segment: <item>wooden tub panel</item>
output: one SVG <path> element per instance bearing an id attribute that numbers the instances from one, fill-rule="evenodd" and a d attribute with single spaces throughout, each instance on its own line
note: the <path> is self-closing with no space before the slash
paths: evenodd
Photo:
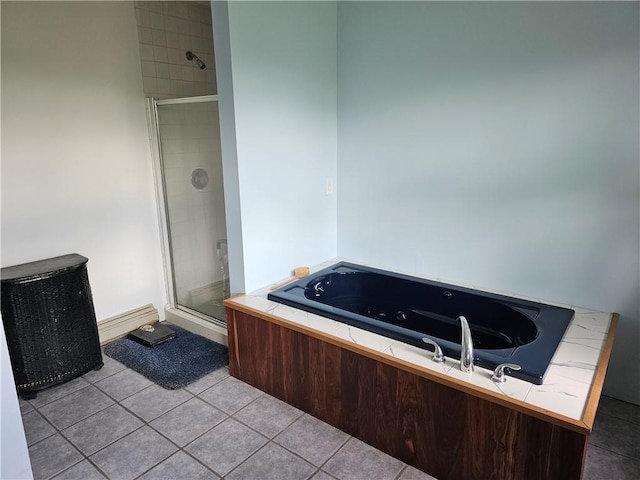
<path id="1" fill-rule="evenodd" d="M 459 390 L 281 325 L 228 307 L 230 372 L 235 377 L 401 460 L 442 480 L 471 479 L 539 479 L 578 480 L 581 475 L 587 440 L 586 435 Z"/>

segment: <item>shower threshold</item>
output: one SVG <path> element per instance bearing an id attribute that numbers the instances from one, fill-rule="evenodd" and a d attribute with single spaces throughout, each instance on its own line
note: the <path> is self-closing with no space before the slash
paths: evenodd
<path id="1" fill-rule="evenodd" d="M 227 333 L 226 324 L 219 320 L 185 308 L 180 308 L 165 306 L 165 317 L 168 322 L 183 328 L 191 332 L 205 337 L 219 344 L 228 345 L 227 340 Z"/>

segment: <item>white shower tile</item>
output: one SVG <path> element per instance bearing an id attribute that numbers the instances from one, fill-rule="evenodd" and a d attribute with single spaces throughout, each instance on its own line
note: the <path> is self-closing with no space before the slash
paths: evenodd
<path id="1" fill-rule="evenodd" d="M 153 45 L 166 46 L 166 35 L 164 30 L 158 29 L 152 29 L 152 35 Z"/>
<path id="2" fill-rule="evenodd" d="M 146 44 L 141 44 L 140 47 L 140 52 L 141 60 L 145 61 L 146 60 L 153 61 L 154 59 L 154 50 L 152 45 Z"/>
<path id="3" fill-rule="evenodd" d="M 148 3 L 148 8 L 151 12 L 162 13 L 162 2 L 159 2 L 151 1 L 146 3 Z"/>
<path id="4" fill-rule="evenodd" d="M 170 58 L 169 71 L 169 78 L 172 80 L 182 80 L 182 67 L 177 64 L 173 64 L 180 61 L 176 57 L 175 59 L 175 54 L 171 54 L 174 58 Z M 177 52 L 177 50 L 172 50 L 173 52 Z"/>
<path id="5" fill-rule="evenodd" d="M 177 6 L 175 2 L 173 1 L 163 1 L 162 4 L 163 8 L 162 10 L 165 15 L 172 16 L 177 16 Z"/>
<path id="6" fill-rule="evenodd" d="M 179 32 L 179 21 L 177 17 L 165 16 L 164 21 L 164 26 L 166 31 L 175 33 Z"/>
<path id="7" fill-rule="evenodd" d="M 173 67 L 172 74 L 174 79 L 181 79 L 181 68 L 185 59 L 185 52 L 179 48 L 168 48 L 168 61 Z"/>
<path id="8" fill-rule="evenodd" d="M 167 79 L 167 81 L 170 77 L 169 72 L 169 64 L 165 63 L 156 63 L 155 67 L 156 71 L 156 75 L 158 78 Z"/>
<path id="9" fill-rule="evenodd" d="M 204 82 L 194 82 L 194 86 L 195 92 L 198 95 L 203 95 L 212 94 L 216 93 L 214 91 L 208 83 Z"/>
<path id="10" fill-rule="evenodd" d="M 165 167 L 170 169 L 182 166 L 182 161 L 180 156 L 180 152 L 179 145 L 177 145 L 177 142 L 171 142 L 163 141 L 162 144 L 163 154 L 163 158 Z M 170 137 L 166 135 L 165 139 L 170 139 Z"/>
<path id="11" fill-rule="evenodd" d="M 204 14 L 200 19 L 202 22 L 211 26 L 212 24 L 211 10 L 210 9 L 206 10 L 205 8 L 205 12 Z"/>
<path id="12" fill-rule="evenodd" d="M 168 50 L 166 46 L 155 46 L 153 47 L 154 55 L 154 60 L 158 62 L 163 62 L 168 63 Z"/>
<path id="13" fill-rule="evenodd" d="M 182 94 L 186 96 L 196 95 L 195 94 L 196 92 L 194 87 L 193 82 L 191 82 L 183 80 L 182 83 Z"/>
<path id="14" fill-rule="evenodd" d="M 182 81 L 178 79 L 171 78 L 170 80 L 171 86 L 171 91 L 176 94 L 178 94 L 178 95 L 182 93 Z M 170 76 L 171 74 L 171 69 L 170 71 Z M 178 73 L 181 75 L 181 72 Z"/>
<path id="15" fill-rule="evenodd" d="M 151 12 L 151 27 L 155 29 L 164 29 L 164 18 L 162 14 L 157 12 Z"/>
<path id="16" fill-rule="evenodd" d="M 181 71 L 182 77 L 180 78 L 184 81 L 193 81 L 193 68 L 189 66 L 185 67 L 186 66 L 183 66 Z"/>
<path id="17" fill-rule="evenodd" d="M 189 7 L 188 12 L 188 16 L 189 20 L 198 20 L 203 17 L 203 13 L 200 7 L 192 4 L 190 4 Z"/>
<path id="18" fill-rule="evenodd" d="M 152 29 L 148 27 L 139 27 L 138 29 L 139 39 L 140 43 L 148 44 L 152 44 L 153 42 L 153 38 Z"/>
<path id="19" fill-rule="evenodd" d="M 187 20 L 183 18 L 179 18 L 178 21 L 178 33 L 180 34 L 180 38 L 184 37 L 189 35 L 189 20 Z M 183 46 L 181 42 L 180 46 Z"/>
<path id="20" fill-rule="evenodd" d="M 172 201 L 174 197 L 184 197 L 188 191 L 189 185 L 184 181 L 175 181 L 171 183 L 167 182 L 167 194 Z"/>
<path id="21" fill-rule="evenodd" d="M 151 13 L 149 10 L 136 8 L 136 14 L 137 22 L 138 26 L 145 27 L 151 27 Z"/>
<path id="22" fill-rule="evenodd" d="M 176 6 L 177 8 L 176 16 L 183 19 L 188 19 L 188 4 L 185 2 L 177 2 Z"/>
<path id="23" fill-rule="evenodd" d="M 166 78 L 159 78 L 157 81 L 157 91 L 162 94 L 169 94 L 171 91 L 171 87 L 170 80 Z"/>
<path id="24" fill-rule="evenodd" d="M 179 37 L 178 33 L 174 32 L 171 32 L 167 31 L 166 34 L 166 38 L 167 46 L 170 48 L 179 48 Z"/>
<path id="25" fill-rule="evenodd" d="M 156 75 L 156 66 L 155 62 L 151 61 L 142 61 L 142 72 L 143 76 L 148 77 L 155 77 Z"/>
<path id="26" fill-rule="evenodd" d="M 176 138 L 176 129 L 174 124 L 168 123 L 171 120 L 168 118 L 163 118 L 163 123 L 160 124 L 160 133 L 163 143 L 168 139 L 172 139 Z M 165 165 L 168 159 L 164 159 Z"/>
<path id="27" fill-rule="evenodd" d="M 157 79 L 154 77 L 143 77 L 143 88 L 145 92 L 155 92 L 157 88 Z"/>
<path id="28" fill-rule="evenodd" d="M 199 21 L 197 21 L 191 20 L 193 21 L 189 21 L 189 32 L 192 37 L 200 37 L 201 35 L 201 25 Z"/>
<path id="29" fill-rule="evenodd" d="M 201 29 L 202 35 L 202 36 L 207 39 L 212 41 L 213 37 L 212 27 L 210 23 L 204 23 Z"/>

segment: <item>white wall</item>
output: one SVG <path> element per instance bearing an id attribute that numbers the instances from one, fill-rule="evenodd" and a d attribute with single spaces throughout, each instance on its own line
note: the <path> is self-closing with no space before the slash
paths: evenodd
<path id="1" fill-rule="evenodd" d="M 338 255 L 357 260 L 516 293 L 622 314 L 606 385 L 607 394 L 640 404 L 640 229 L 638 3 L 520 3 L 340 2 L 338 25 L 339 154 Z"/>
<path id="2" fill-rule="evenodd" d="M 88 269 L 98 321 L 151 302 L 161 311 L 166 302 L 164 287 L 152 169 L 143 94 L 133 2 L 2 2 L 2 265 L 6 266 L 74 252 L 89 257 Z"/>
<path id="3" fill-rule="evenodd" d="M 336 177 L 337 142 L 336 77 L 336 3 L 329 2 L 229 2 L 227 6 L 232 83 L 226 83 L 218 77 L 221 115 L 225 112 L 225 102 L 233 93 L 239 190 L 239 202 L 241 206 L 245 291 L 251 291 L 288 276 L 294 267 L 316 264 L 336 255 L 337 195 L 325 195 L 325 180 Z M 218 42 L 222 27 L 214 19 L 214 44 Z M 223 150 L 229 148 L 224 129 L 222 133 Z M 214 3 L 214 16 L 218 6 Z"/>

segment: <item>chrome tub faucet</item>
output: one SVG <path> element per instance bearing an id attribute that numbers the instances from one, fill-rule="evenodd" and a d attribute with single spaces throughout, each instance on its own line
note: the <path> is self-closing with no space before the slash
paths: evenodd
<path id="1" fill-rule="evenodd" d="M 434 347 L 434 350 L 432 360 L 437 363 L 441 363 L 445 361 L 445 359 L 442 351 L 439 345 L 434 341 L 426 337 L 425 337 L 421 339 L 425 343 Z"/>
<path id="2" fill-rule="evenodd" d="M 466 372 L 473 372 L 474 368 L 474 355 L 472 337 L 468 322 L 464 316 L 460 316 L 456 319 L 460 322 L 462 336 L 461 343 L 461 347 L 460 370 Z"/>
<path id="3" fill-rule="evenodd" d="M 512 371 L 516 371 L 522 368 L 518 365 L 508 363 L 504 363 L 497 366 L 494 371 L 491 378 L 494 382 L 499 383 L 506 383 L 506 373 Z"/>

